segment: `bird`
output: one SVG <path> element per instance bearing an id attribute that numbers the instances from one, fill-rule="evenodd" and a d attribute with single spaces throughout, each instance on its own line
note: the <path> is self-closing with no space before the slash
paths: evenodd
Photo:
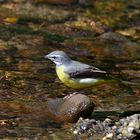
<path id="1" fill-rule="evenodd" d="M 108 72 L 105 71 L 90 65 L 77 61 L 73 60 L 63 51 L 56 50 L 44 56 L 48 59 L 55 63 L 56 67 L 56 72 L 58 77 L 62 83 L 67 86 L 74 89 L 82 89 L 86 88 L 103 83 L 109 81 L 116 81 L 116 79 L 114 79 L 110 76 Z"/>

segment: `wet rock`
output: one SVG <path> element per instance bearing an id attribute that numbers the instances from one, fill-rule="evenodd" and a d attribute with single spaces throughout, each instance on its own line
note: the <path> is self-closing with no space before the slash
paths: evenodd
<path id="1" fill-rule="evenodd" d="M 75 4 L 79 4 L 85 6 L 89 5 L 90 3 L 91 5 L 91 1 L 89 0 L 35 0 L 36 3 L 45 3 L 49 4 L 62 5 L 66 5 Z M 33 0 L 33 2 L 34 2 L 34 1 Z"/>
<path id="2" fill-rule="evenodd" d="M 66 96 L 68 97 L 60 99 L 54 100 L 50 100 L 52 101 L 48 102 L 48 107 L 50 111 L 50 115 L 51 113 L 52 115 L 57 121 L 68 122 L 76 122 L 80 117 L 89 118 L 91 115 L 93 111 L 94 106 L 92 102 L 87 96 L 80 94 L 75 94 L 77 95 L 73 95 L 70 97 Z"/>
<path id="3" fill-rule="evenodd" d="M 140 114 L 137 114 L 133 115 L 129 117 L 124 118 L 119 120 L 119 122 L 117 122 L 113 127 L 112 125 L 111 130 L 109 130 L 112 135 L 109 139 L 111 139 L 115 137 L 117 138 L 115 139 L 127 139 L 131 140 L 134 139 L 138 139 L 138 138 L 140 134 Z M 106 137 L 105 135 L 104 139 L 108 138 L 106 133 Z"/>
<path id="4" fill-rule="evenodd" d="M 130 38 L 134 38 L 132 39 L 135 40 L 139 42 L 140 38 L 139 34 L 138 33 L 139 27 L 136 26 L 132 27 L 131 27 L 124 30 L 125 29 L 116 31 L 121 34 Z"/>
<path id="5" fill-rule="evenodd" d="M 121 71 L 122 72 L 120 72 L 124 80 L 125 78 L 128 82 L 129 81 L 139 84 L 140 82 L 140 70 L 139 72 L 140 66 L 140 61 L 139 60 L 131 62 L 118 63 L 114 66 Z M 139 88 L 139 92 L 140 94 L 140 90 Z"/>
<path id="6" fill-rule="evenodd" d="M 108 118 L 103 121 L 97 121 L 93 119 L 88 119 L 82 120 L 84 119 L 79 119 L 79 121 L 74 125 L 72 129 L 73 133 L 80 136 L 81 138 L 85 133 L 88 137 L 97 138 L 98 135 L 98 139 L 109 140 L 117 140 L 128 139 L 126 140 L 138 139 L 140 134 L 140 114 L 134 114 L 136 115 L 132 115 L 132 116 L 120 119 L 119 121 L 114 123 L 111 119 L 108 119 Z"/>
<path id="7" fill-rule="evenodd" d="M 14 47 L 6 42 L 6 41 L 0 39 L 0 58 L 4 58 L 3 57 L 5 58 L 9 56 L 7 55 L 11 55 L 11 56 L 16 54 L 17 49 L 15 48 L 17 47 Z"/>
<path id="8" fill-rule="evenodd" d="M 37 29 L 43 21 L 43 25 L 47 23 L 44 22 L 57 22 L 64 21 L 64 20 L 69 18 L 73 14 L 69 12 L 70 11 L 57 7 L 59 8 L 43 5 L 35 5 L 30 2 L 24 1 L 26 2 L 21 2 L 21 1 L 18 3 L 14 3 L 10 5 L 11 4 L 4 4 L 1 6 L 0 4 L 0 12 L 2 12 L 3 14 L 0 13 L 0 16 L 5 17 L 3 18 L 12 17 L 17 18 L 18 22 L 18 23 L 25 24 L 30 22 L 31 24 L 28 24 L 29 26 L 33 28 L 32 25 L 33 27 L 32 23 L 31 22 L 39 23 L 39 24 L 36 28 L 36 25 L 34 25 L 36 30 Z"/>
<path id="9" fill-rule="evenodd" d="M 81 52 L 81 54 L 85 52 L 86 52 L 86 56 L 87 54 L 95 59 L 100 60 L 110 60 L 119 61 L 117 60 L 124 61 L 129 61 L 136 60 L 140 59 L 140 45 L 136 43 L 130 41 L 123 36 L 119 34 L 112 32 L 107 32 L 98 37 L 94 39 L 77 39 L 73 41 L 75 42 L 65 42 L 65 45 L 71 47 L 72 45 L 74 50 L 75 48 L 75 53 L 79 54 L 78 50 L 83 50 L 84 47 L 84 52 Z"/>
<path id="10" fill-rule="evenodd" d="M 72 4 L 77 2 L 77 0 L 36 0 L 36 2 L 40 2 L 52 4 L 58 4 L 65 5 Z"/>
<path id="11" fill-rule="evenodd" d="M 85 5 L 86 6 L 92 3 L 91 2 L 90 0 L 78 0 L 79 4 L 81 5 Z"/>
<path id="12" fill-rule="evenodd" d="M 12 37 L 8 42 L 8 44 L 13 46 L 17 48 L 18 54 L 25 57 L 28 57 L 39 54 L 41 53 L 43 48 L 42 46 L 44 42 L 44 38 L 41 36 L 37 35 L 31 36 L 33 35 L 19 35 Z"/>
<path id="13" fill-rule="evenodd" d="M 11 102 L 9 101 L 10 102 L 1 101 L 0 104 L 0 108 L 1 118 L 6 119 L 10 116 L 17 125 L 24 126 L 42 126 L 46 127 L 50 126 L 52 128 L 53 124 L 54 125 L 56 129 L 56 125 L 60 127 L 63 123 L 70 122 L 76 122 L 81 116 L 85 118 L 89 118 L 90 117 L 92 112 L 93 112 L 93 104 L 91 100 L 86 96 L 81 94 L 77 94 L 70 97 L 65 98 L 51 99 L 49 101 L 41 103 L 30 102 L 29 99 L 26 99 L 26 103 L 21 103 L 17 98 L 16 101 L 12 98 L 10 98 Z M 9 91 L 7 94 L 11 94 Z M 6 99 L 8 98 L 6 97 L 5 97 Z M 22 100 L 24 100 L 23 97 Z"/>
<path id="14" fill-rule="evenodd" d="M 7 2 L 7 0 L 0 0 L 0 4 L 1 3 Z"/>
<path id="15" fill-rule="evenodd" d="M 99 22 L 97 22 L 92 19 L 87 18 L 86 16 L 82 15 L 81 14 L 77 16 L 77 12 L 76 11 L 72 13 L 74 14 L 69 17 L 72 17 L 70 18 L 75 20 L 67 20 L 66 21 L 65 23 L 53 24 L 53 25 L 51 24 L 47 26 L 47 30 L 50 30 L 48 31 L 53 32 L 59 34 L 61 31 L 62 35 L 76 37 L 87 37 L 92 36 L 92 37 L 98 34 L 102 34 L 103 33 L 107 30 L 109 30 L 109 28 L 108 27 L 104 25 Z"/>
<path id="16" fill-rule="evenodd" d="M 0 40 L 0 51 L 4 50 L 8 50 L 9 49 L 13 47 L 11 46 L 5 41 L 1 39 Z"/>
<path id="17" fill-rule="evenodd" d="M 98 37 L 102 40 L 103 39 L 104 40 L 108 40 L 118 42 L 118 43 L 123 42 L 128 42 L 129 40 L 125 37 L 120 34 L 112 32 L 109 32 L 105 33 Z"/>
<path id="18" fill-rule="evenodd" d="M 121 71 L 124 77 L 127 77 L 128 80 L 132 79 L 130 80 L 134 82 L 140 83 L 140 71 L 138 70 L 129 70 L 125 69 Z M 139 83 L 139 85 L 140 85 L 140 84 Z"/>
<path id="19" fill-rule="evenodd" d="M 87 17 L 81 14 L 77 16 L 76 14 L 76 16 L 77 18 L 73 21 L 67 21 L 65 24 L 67 27 L 72 28 L 76 30 L 77 28 L 77 30 L 81 30 L 81 35 L 83 30 L 83 35 L 85 31 L 91 33 L 87 35 L 87 37 L 91 36 L 92 37 L 96 35 L 96 36 L 100 34 L 102 34 L 107 31 L 108 31 L 112 30 L 107 26 L 103 24 L 100 22 L 96 22 L 95 20 L 91 19 L 90 19 Z"/>
<path id="20" fill-rule="evenodd" d="M 111 125 L 112 121 L 113 120 L 108 119 L 108 118 L 103 121 L 103 122 L 98 120 L 92 119 L 86 119 L 80 118 L 76 124 L 75 124 L 71 130 L 72 130 L 74 134 L 78 135 L 82 138 L 83 136 L 92 138 L 93 139 L 98 138 L 96 139 L 101 139 L 101 136 L 102 138 L 104 134 L 107 130 L 110 125 Z"/>
<path id="21" fill-rule="evenodd" d="M 80 28 L 82 29 L 75 27 L 73 27 L 69 25 L 59 24 L 55 24 L 47 26 L 47 30 L 50 32 L 58 34 L 61 32 L 61 35 L 67 36 L 80 37 L 94 36 L 96 33 L 96 32 L 90 30 L 84 29 Z"/>
<path id="22" fill-rule="evenodd" d="M 0 50 L 1 50 L 9 48 L 9 47 L 8 43 L 0 39 Z"/>

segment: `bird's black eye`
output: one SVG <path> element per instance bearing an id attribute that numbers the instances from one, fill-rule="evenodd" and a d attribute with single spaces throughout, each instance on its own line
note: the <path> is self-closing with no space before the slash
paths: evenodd
<path id="1" fill-rule="evenodd" d="M 56 59 L 56 57 L 54 56 L 51 58 Z"/>

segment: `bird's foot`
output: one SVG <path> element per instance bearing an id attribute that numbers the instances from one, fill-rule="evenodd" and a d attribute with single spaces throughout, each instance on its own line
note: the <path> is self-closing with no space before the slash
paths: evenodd
<path id="1" fill-rule="evenodd" d="M 78 92 L 74 92 L 74 93 L 68 95 L 63 98 L 64 99 L 68 99 L 77 94 L 78 94 Z"/>

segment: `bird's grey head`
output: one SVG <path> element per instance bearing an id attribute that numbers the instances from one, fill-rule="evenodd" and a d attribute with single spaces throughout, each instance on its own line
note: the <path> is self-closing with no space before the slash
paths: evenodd
<path id="1" fill-rule="evenodd" d="M 63 65 L 64 64 L 68 64 L 71 60 L 67 54 L 65 52 L 61 51 L 54 51 L 49 54 L 44 57 L 47 58 L 54 62 L 57 66 Z"/>

